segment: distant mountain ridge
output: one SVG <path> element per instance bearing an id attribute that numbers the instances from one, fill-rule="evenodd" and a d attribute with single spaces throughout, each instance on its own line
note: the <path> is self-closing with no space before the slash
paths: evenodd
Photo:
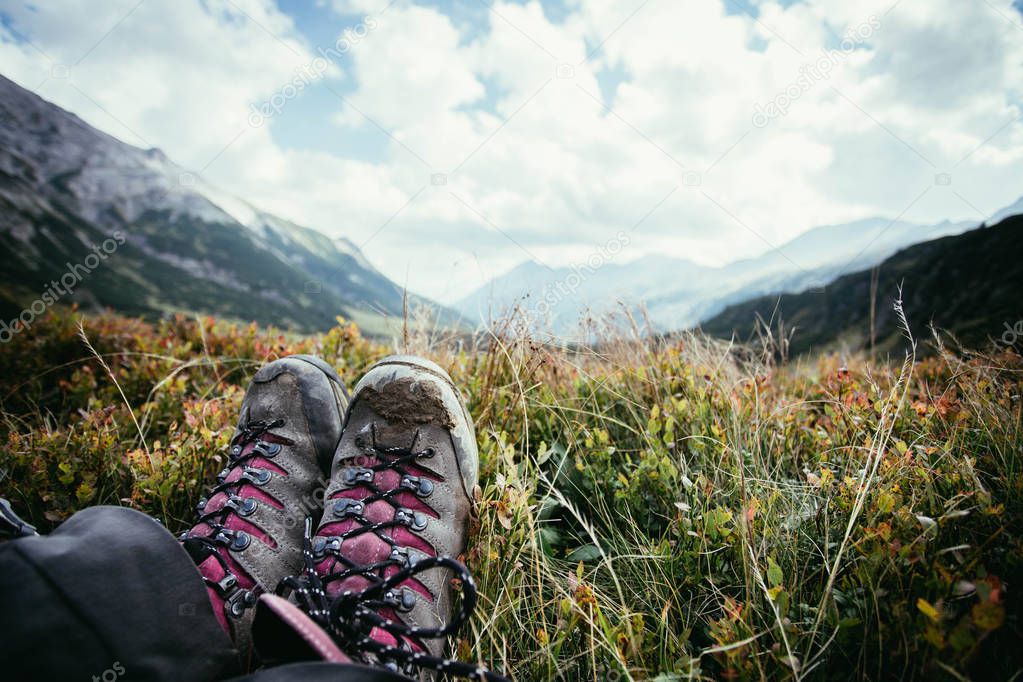
<path id="1" fill-rule="evenodd" d="M 875 348 L 881 352 L 894 351 L 905 345 L 894 308 L 901 286 L 904 310 L 916 338 L 929 338 L 929 325 L 951 332 L 967 347 L 980 348 L 1001 339 L 1007 327 L 1015 331 L 1023 313 L 1023 215 L 1013 215 L 990 227 L 985 226 L 957 235 L 945 237 L 908 247 L 877 265 Z M 796 355 L 812 351 L 833 350 L 855 351 L 870 347 L 871 269 L 842 276 L 819 291 L 765 296 L 731 306 L 700 325 L 703 331 L 715 336 L 745 340 L 752 336 L 758 320 L 763 320 L 777 336 L 779 324 L 785 337 L 791 334 L 790 354 Z M 1023 337 L 1010 339 L 1018 351 L 1023 351 Z"/>
<path id="2" fill-rule="evenodd" d="M 454 306 L 467 317 L 480 320 L 499 316 L 515 305 L 535 308 L 544 290 L 553 287 L 562 290 L 556 305 L 542 307 L 548 318 L 540 326 L 548 325 L 558 334 L 571 335 L 585 311 L 598 313 L 622 303 L 631 308 L 642 306 L 659 332 L 691 327 L 732 305 L 767 294 L 790 293 L 821 287 L 842 275 L 875 265 L 906 246 L 964 232 L 977 226 L 974 221 L 944 222 L 928 225 L 878 218 L 869 218 L 849 223 L 817 227 L 762 255 L 718 267 L 702 266 L 691 261 L 663 256 L 647 256 L 625 264 L 608 262 L 580 282 L 571 275 L 581 269 L 569 267 L 547 268 L 535 262 L 525 262 L 462 299 Z M 1015 204 L 995 214 L 998 219 L 1023 211 L 1023 197 Z M 576 281 L 577 286 L 566 288 L 565 283 Z"/>
<path id="3" fill-rule="evenodd" d="M 309 331 L 327 329 L 339 314 L 379 329 L 384 317 L 402 317 L 404 291 L 371 266 L 356 245 L 345 239 L 335 239 L 264 212 L 219 190 L 170 161 L 161 150 L 135 148 L 98 130 L 0 75 L 0 244 L 9 256 L 0 278 L 0 313 L 8 320 L 39 296 L 46 287 L 115 231 L 123 233 L 125 242 L 61 301 L 89 307 L 110 307 L 126 313 L 153 316 L 175 311 L 194 311 Z M 410 305 L 430 305 L 448 320 L 454 314 L 412 295 Z"/>

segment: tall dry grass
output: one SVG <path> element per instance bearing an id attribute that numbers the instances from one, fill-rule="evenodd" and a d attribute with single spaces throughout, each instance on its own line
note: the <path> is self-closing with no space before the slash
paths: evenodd
<path id="1" fill-rule="evenodd" d="M 264 361 L 296 351 L 322 354 L 352 384 L 371 362 L 393 350 L 424 354 L 447 368 L 463 391 L 476 423 L 481 455 L 481 487 L 467 560 L 480 585 L 481 603 L 470 629 L 451 644 L 461 657 L 483 661 L 522 680 L 759 679 L 1011 679 L 1023 668 L 1020 648 L 1021 520 L 1021 360 L 1012 353 L 977 354 L 936 344 L 936 355 L 871 362 L 860 356 L 800 358 L 782 362 L 783 341 L 765 334 L 756 345 L 739 345 L 688 334 L 659 338 L 627 314 L 589 322 L 585 344 L 560 345 L 516 315 L 474 335 L 454 335 L 422 323 L 411 325 L 391 344 L 364 339 L 348 322 L 316 338 L 184 318 L 154 324 L 107 315 L 85 319 L 80 339 L 74 312 L 59 312 L 10 342 L 0 357 L 0 405 L 3 409 L 0 492 L 45 529 L 90 503 L 128 504 L 159 516 L 175 531 L 189 522 L 193 500 L 219 468 L 248 376 Z"/>

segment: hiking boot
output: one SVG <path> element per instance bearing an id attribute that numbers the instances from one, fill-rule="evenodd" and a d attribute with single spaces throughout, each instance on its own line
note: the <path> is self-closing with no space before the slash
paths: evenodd
<path id="1" fill-rule="evenodd" d="M 234 641 L 245 663 L 251 660 L 251 622 L 259 594 L 275 590 L 282 578 L 301 570 L 304 520 L 307 516 L 320 517 L 321 495 L 327 483 L 325 475 L 340 438 L 344 412 L 348 403 L 347 392 L 335 371 L 321 359 L 297 354 L 271 362 L 256 373 L 242 403 L 239 423 L 229 448 L 227 465 L 217 478 L 217 484 L 198 502 L 196 524 L 180 538 L 202 574 L 217 618 Z"/>
<path id="2" fill-rule="evenodd" d="M 444 638 L 458 629 L 470 616 L 476 600 L 476 589 L 466 568 L 453 559 L 465 550 L 468 522 L 478 475 L 478 453 L 471 419 L 449 376 L 435 363 L 409 356 L 391 356 L 375 364 L 356 386 L 333 463 L 320 526 L 306 542 L 306 574 L 290 582 L 295 600 L 319 625 L 332 634 L 342 650 L 356 660 L 432 680 L 430 669 L 447 673 L 501 679 L 475 666 L 443 659 Z M 452 581 L 460 582 L 462 595 L 456 606 Z"/>

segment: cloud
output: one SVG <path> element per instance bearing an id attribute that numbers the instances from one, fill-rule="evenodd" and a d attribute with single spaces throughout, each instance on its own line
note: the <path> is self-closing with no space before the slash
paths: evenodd
<path id="1" fill-rule="evenodd" d="M 657 252 L 714 264 L 756 254 L 813 226 L 880 214 L 922 221 L 981 217 L 1018 197 L 1022 165 L 1023 45 L 1010 0 L 987 3 L 812 0 L 798 3 L 757 2 L 755 17 L 724 1 L 623 2 L 588 0 L 556 13 L 536 2 L 494 2 L 472 27 L 440 10 L 407 1 L 341 0 L 319 4 L 339 22 L 367 14 L 375 24 L 328 77 L 309 85 L 327 92 L 322 135 L 355 141 L 369 135 L 382 142 L 383 157 L 366 161 L 333 152 L 283 148 L 273 133 L 288 124 L 287 113 L 257 129 L 245 125 L 252 104 L 269 99 L 318 56 L 293 19 L 268 1 L 210 3 L 150 0 L 109 4 L 103 11 L 68 1 L 9 12 L 10 24 L 46 54 L 11 36 L 0 47 L 7 74 L 131 143 L 155 145 L 223 187 L 287 218 L 353 239 L 386 274 L 418 291 L 450 301 L 527 257 L 556 266 L 582 257 L 619 230 L 637 228 L 622 261 Z M 755 126 L 754 111 L 787 96 L 786 113 Z M 808 69 L 830 58 L 826 76 L 807 77 Z M 52 78 L 54 63 L 70 65 L 68 79 Z M 951 173 L 952 187 L 934 185 L 938 173 Z"/>
<path id="2" fill-rule="evenodd" d="M 163 145 L 181 163 L 201 168 L 214 158 L 245 126 L 249 104 L 271 95 L 294 71 L 313 57 L 295 32 L 291 20 L 265 1 L 210 2 L 207 9 L 196 2 L 129 2 L 91 3 L 57 2 L 9 9 L 10 22 L 32 44 L 3 43 L 5 71 L 19 82 L 85 116 L 91 122 L 135 144 Z"/>

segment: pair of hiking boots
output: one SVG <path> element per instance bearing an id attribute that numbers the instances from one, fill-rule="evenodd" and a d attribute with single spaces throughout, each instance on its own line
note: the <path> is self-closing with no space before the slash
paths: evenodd
<path id="1" fill-rule="evenodd" d="M 455 560 L 465 549 L 468 521 L 478 474 L 478 455 L 471 419 L 449 376 L 435 363 L 409 356 L 391 356 L 373 365 L 350 395 L 334 370 L 318 357 L 295 355 L 272 362 L 257 371 L 243 401 L 238 427 L 230 445 L 229 460 L 211 491 L 199 501 L 197 522 L 180 538 L 204 577 L 217 617 L 249 664 L 254 664 L 253 632 L 259 642 L 258 657 L 262 662 L 310 659 L 367 663 L 429 680 L 436 672 L 482 678 L 499 677 L 469 664 L 443 659 L 444 639 L 468 620 L 476 599 L 475 587 L 465 567 Z M 288 637 L 260 637 L 260 628 L 280 630 L 283 622 Z M 289 643 L 266 647 L 265 640 Z"/>

